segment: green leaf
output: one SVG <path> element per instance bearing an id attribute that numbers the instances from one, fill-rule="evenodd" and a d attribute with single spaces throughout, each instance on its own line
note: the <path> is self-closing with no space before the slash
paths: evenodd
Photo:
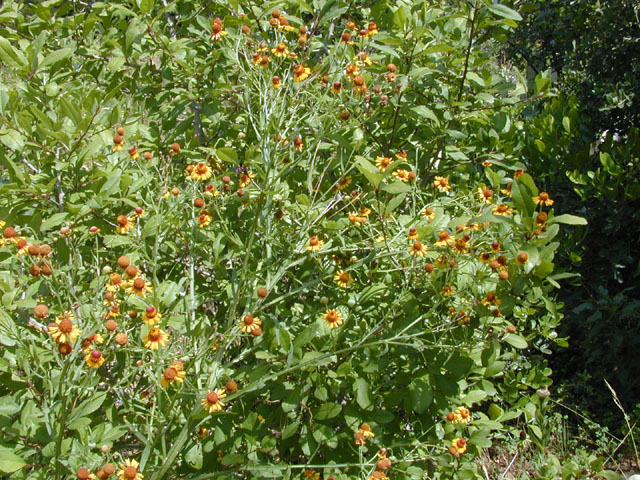
<path id="1" fill-rule="evenodd" d="M 369 385 L 367 381 L 362 378 L 358 378 L 354 384 L 354 387 L 356 395 L 356 400 L 360 407 L 365 410 L 372 406 L 373 403 L 369 389 Z"/>
<path id="2" fill-rule="evenodd" d="M 393 194 L 398 194 L 405 193 L 411 191 L 411 187 L 407 184 L 401 181 L 397 180 L 397 181 L 383 187 L 382 190 L 388 193 Z"/>
<path id="3" fill-rule="evenodd" d="M 385 210 L 386 214 L 391 212 L 400 205 L 401 205 L 404 200 L 406 197 L 407 193 L 403 193 L 401 194 L 396 196 L 389 201 L 386 206 Z"/>
<path id="4" fill-rule="evenodd" d="M 400 6 L 396 11 L 393 16 L 393 22 L 399 29 L 403 29 L 408 23 L 409 19 L 411 15 L 411 12 L 408 7 L 404 6 Z"/>
<path id="5" fill-rule="evenodd" d="M 476 403 L 479 403 L 487 397 L 487 393 L 481 390 L 475 390 L 468 393 L 462 398 L 461 402 L 465 405 L 471 406 Z"/>
<path id="6" fill-rule="evenodd" d="M 84 401 L 77 407 L 73 410 L 69 419 L 69 424 L 76 420 L 80 418 L 88 415 L 92 413 L 100 408 L 107 397 L 107 392 L 96 394 L 92 394 L 91 398 Z"/>
<path id="7" fill-rule="evenodd" d="M 433 393 L 430 384 L 422 379 L 415 379 L 409 386 L 409 396 L 408 396 L 410 407 L 419 414 L 424 413 L 431 404 L 433 400 Z"/>
<path id="8" fill-rule="evenodd" d="M 26 463 L 21 457 L 17 455 L 11 450 L 4 447 L 0 447 L 0 472 L 7 473 L 11 473 L 15 472 L 20 469 L 26 465 Z"/>
<path id="9" fill-rule="evenodd" d="M 554 223 L 558 223 L 570 225 L 587 225 L 587 221 L 585 218 L 568 214 L 564 214 L 556 216 L 549 219 L 547 223 L 550 225 Z"/>
<path id="10" fill-rule="evenodd" d="M 16 68 L 24 67 L 27 63 L 26 59 L 20 51 L 15 49 L 7 39 L 1 36 L 0 37 L 0 60 L 4 63 L 11 67 Z"/>
<path id="11" fill-rule="evenodd" d="M 203 456 L 202 447 L 200 444 L 196 444 L 186 453 L 185 458 L 186 462 L 193 468 L 198 470 L 202 468 L 203 464 Z"/>
<path id="12" fill-rule="evenodd" d="M 40 225 L 40 233 L 44 233 L 53 228 L 56 227 L 64 222 L 68 215 L 69 214 L 65 212 L 60 213 L 56 213 L 52 215 Z"/>
<path id="13" fill-rule="evenodd" d="M 336 417 L 340 413 L 342 409 L 341 405 L 334 403 L 325 403 L 320 406 L 316 413 L 315 412 L 314 418 L 318 420 L 324 420 Z"/>
<path id="14" fill-rule="evenodd" d="M 419 106 L 413 107 L 411 110 L 418 114 L 419 116 L 432 120 L 435 124 L 439 126 L 440 124 L 439 120 L 433 111 L 426 107 L 427 106 L 420 105 Z"/>
<path id="15" fill-rule="evenodd" d="M 235 464 L 242 464 L 245 462 L 245 458 L 243 455 L 239 454 L 229 454 L 225 456 L 221 459 L 221 463 L 226 466 L 232 465 Z"/>
<path id="16" fill-rule="evenodd" d="M 154 6 L 155 0 L 137 0 L 140 11 L 142 14 L 146 14 L 152 10 Z"/>
<path id="17" fill-rule="evenodd" d="M 380 185 L 384 177 L 372 163 L 365 158 L 361 156 L 356 156 L 356 166 L 359 171 L 364 175 L 372 186 L 376 188 Z"/>
<path id="18" fill-rule="evenodd" d="M 514 347 L 518 349 L 522 349 L 527 348 L 528 345 L 525 339 L 518 335 L 509 333 L 504 336 L 504 341 L 508 343 Z"/>
<path id="19" fill-rule="evenodd" d="M 217 148 L 216 153 L 217 157 L 222 161 L 226 163 L 230 163 L 234 164 L 238 163 L 238 158 L 236 150 L 232 148 Z"/>
<path id="20" fill-rule="evenodd" d="M 45 67 L 54 65 L 70 57 L 73 52 L 75 51 L 75 47 L 67 47 L 55 51 L 47 55 L 44 59 L 39 65 L 38 70 L 41 71 L 45 69 Z"/>
<path id="21" fill-rule="evenodd" d="M 517 21 L 521 21 L 522 19 L 521 15 L 516 11 L 504 5 L 498 4 L 491 4 L 487 5 L 487 9 L 496 15 L 505 18 Z"/>

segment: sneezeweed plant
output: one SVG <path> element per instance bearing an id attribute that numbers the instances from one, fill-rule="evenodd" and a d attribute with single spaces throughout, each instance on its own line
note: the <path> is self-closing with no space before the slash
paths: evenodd
<path id="1" fill-rule="evenodd" d="M 77 5 L 55 0 L 44 6 L 8 0 L 2 7 L 0 110 L 2 238 L 0 242 L 2 427 L 0 470 L 14 478 L 117 478 L 121 480 L 231 477 L 395 478 L 471 478 L 479 474 L 474 459 L 497 438 L 516 443 L 541 432 L 535 422 L 546 401 L 535 392 L 551 383 L 544 359 L 560 318 L 552 294 L 563 274 L 554 274 L 553 257 L 560 223 L 578 223 L 580 218 L 555 213 L 552 193 L 538 192 L 535 179 L 522 170 L 517 134 L 504 143 L 500 134 L 518 123 L 527 92 L 518 72 L 506 70 L 482 51 L 482 42 L 501 40 L 520 16 L 507 6 L 478 0 L 475 4 L 419 1 L 360 5 L 345 1 L 268 3 L 176 1 L 165 8 L 152 0 Z"/>

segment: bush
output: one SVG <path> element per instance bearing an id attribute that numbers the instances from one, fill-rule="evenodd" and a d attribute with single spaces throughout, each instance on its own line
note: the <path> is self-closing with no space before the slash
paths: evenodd
<path id="1" fill-rule="evenodd" d="M 551 379 L 544 357 L 558 338 L 555 330 L 561 318 L 552 291 L 566 274 L 553 273 L 560 223 L 583 224 L 581 217 L 554 214 L 552 197 L 538 189 L 519 157 L 525 88 L 517 71 L 501 70 L 481 49 L 483 42 L 503 39 L 520 15 L 492 1 L 474 8 L 415 2 L 388 9 L 383 1 L 368 8 L 337 2 L 289 2 L 262 8 L 179 1 L 165 8 L 150 0 L 80 5 L 57 1 L 42 5 L 6 1 L 3 7 L 1 112 L 3 237 L 1 258 L 2 428 L 5 434 L 0 452 L 0 470 L 15 478 L 108 477 L 115 472 L 120 479 L 182 477 L 323 477 L 472 478 L 478 474 L 474 458 L 496 438 L 511 442 L 543 438 L 539 423 Z M 540 75 L 537 94 L 543 95 L 549 81 Z"/>

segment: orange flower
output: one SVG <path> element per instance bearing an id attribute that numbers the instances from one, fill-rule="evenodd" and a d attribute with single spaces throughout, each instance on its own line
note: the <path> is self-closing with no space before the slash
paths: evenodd
<path id="1" fill-rule="evenodd" d="M 208 393 L 205 398 L 203 398 L 201 402 L 204 409 L 210 413 L 212 413 L 216 411 L 220 411 L 224 408 L 224 404 L 220 400 L 226 397 L 225 391 L 221 389 L 216 390 Z"/>
<path id="2" fill-rule="evenodd" d="M 376 162 L 375 162 L 378 169 L 382 172 L 386 171 L 387 168 L 392 165 L 393 161 L 390 157 L 379 156 L 377 157 L 376 158 Z"/>
<path id="3" fill-rule="evenodd" d="M 151 350 L 158 350 L 160 346 L 164 346 L 168 343 L 169 336 L 166 332 L 154 326 L 143 338 L 145 347 Z"/>
<path id="4" fill-rule="evenodd" d="M 170 384 L 174 382 L 183 383 L 186 376 L 183 363 L 179 361 L 174 361 L 171 366 L 164 370 L 163 377 L 160 382 L 163 387 L 167 388 Z"/>
<path id="5" fill-rule="evenodd" d="M 539 192 L 541 193 L 537 196 L 533 197 L 533 202 L 538 205 L 542 205 L 551 206 L 554 204 L 554 200 L 552 200 L 547 192 Z"/>
<path id="6" fill-rule="evenodd" d="M 294 67 L 294 81 L 299 82 L 303 81 L 304 80 L 310 76 L 311 70 L 309 67 L 305 67 L 299 64 Z"/>
<path id="7" fill-rule="evenodd" d="M 309 240 L 306 249 L 308 251 L 314 252 L 320 250 L 324 244 L 325 243 L 316 236 L 312 236 Z"/>
<path id="8" fill-rule="evenodd" d="M 328 326 L 332 329 L 336 328 L 343 324 L 343 317 L 342 313 L 334 309 L 330 309 L 325 312 L 322 316 Z"/>
<path id="9" fill-rule="evenodd" d="M 451 187 L 448 178 L 439 176 L 436 176 L 433 181 L 433 185 L 438 191 L 443 192 L 449 191 Z"/>

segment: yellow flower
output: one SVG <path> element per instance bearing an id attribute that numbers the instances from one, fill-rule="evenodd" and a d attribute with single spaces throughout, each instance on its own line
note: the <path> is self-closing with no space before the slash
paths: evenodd
<path id="1" fill-rule="evenodd" d="M 314 252 L 320 250 L 324 244 L 325 243 L 316 236 L 312 236 L 309 240 L 306 249 L 308 251 Z"/>
<path id="2" fill-rule="evenodd" d="M 179 361 L 174 361 L 171 366 L 164 370 L 163 377 L 160 382 L 163 387 L 167 388 L 170 384 L 174 382 L 183 383 L 186 374 L 183 363 Z"/>
<path id="3" fill-rule="evenodd" d="M 348 215 L 349 221 L 357 226 L 367 223 L 368 219 L 366 216 L 361 216 L 353 212 Z"/>
<path id="4" fill-rule="evenodd" d="M 454 290 L 450 285 L 445 285 L 443 288 L 442 294 L 447 296 L 452 294 L 456 292 L 455 288 Z"/>
<path id="5" fill-rule="evenodd" d="M 105 362 L 105 358 L 99 350 L 94 350 L 90 352 L 85 356 L 85 361 L 88 366 L 95 369 L 99 368 Z"/>
<path id="6" fill-rule="evenodd" d="M 554 204 L 554 200 L 552 200 L 547 192 L 540 192 L 539 196 L 532 197 L 534 203 L 538 205 L 542 205 L 551 206 Z"/>
<path id="7" fill-rule="evenodd" d="M 209 214 L 208 210 L 202 210 L 198 218 L 198 224 L 199 228 L 202 228 L 207 226 L 211 224 L 213 219 L 213 217 Z"/>
<path id="8" fill-rule="evenodd" d="M 359 75 L 360 73 L 359 69 L 358 68 L 355 64 L 348 64 L 345 68 L 344 72 L 352 81 L 354 77 Z"/>
<path id="9" fill-rule="evenodd" d="M 260 319 L 251 315 L 245 315 L 240 323 L 241 330 L 246 333 L 251 333 L 262 328 L 259 326 L 263 324 Z"/>
<path id="10" fill-rule="evenodd" d="M 328 326 L 332 329 L 339 327 L 343 324 L 343 317 L 342 313 L 336 310 L 332 309 L 328 309 L 322 316 Z"/>
<path id="11" fill-rule="evenodd" d="M 371 66 L 373 63 L 371 58 L 366 52 L 362 51 L 358 53 L 357 53 L 353 60 L 357 66 L 362 67 L 367 66 Z"/>
<path id="12" fill-rule="evenodd" d="M 504 204 L 500 204 L 498 205 L 492 209 L 492 213 L 495 215 L 503 216 L 507 216 L 513 213 L 513 209 Z"/>
<path id="13" fill-rule="evenodd" d="M 303 81 L 304 80 L 310 76 L 311 70 L 309 67 L 305 67 L 302 65 L 296 65 L 294 68 L 294 81 L 299 82 Z"/>
<path id="14" fill-rule="evenodd" d="M 210 413 L 217 411 L 221 411 L 224 407 L 224 403 L 219 400 L 226 397 L 225 391 L 221 389 L 217 389 L 216 391 L 210 392 L 203 398 L 201 402 L 204 409 Z"/>
<path id="15" fill-rule="evenodd" d="M 340 191 L 344 189 L 349 186 L 352 182 L 352 177 L 350 176 L 345 176 L 339 180 L 337 184 L 333 189 L 334 192 Z"/>
<path id="16" fill-rule="evenodd" d="M 409 248 L 409 253 L 411 254 L 409 255 L 423 257 L 426 252 L 427 248 L 426 247 L 423 243 L 419 241 L 415 241 Z"/>
<path id="17" fill-rule="evenodd" d="M 190 177 L 195 180 L 204 181 L 209 179 L 212 175 L 212 168 L 204 162 L 200 162 L 196 165 L 192 167 L 190 174 Z"/>
<path id="18" fill-rule="evenodd" d="M 461 423 L 466 424 L 471 423 L 471 414 L 469 410 L 462 406 L 459 406 L 456 410 L 447 414 L 446 418 L 450 423 L 455 424 Z"/>
<path id="19" fill-rule="evenodd" d="M 123 464 L 118 465 L 120 469 L 117 473 L 118 480 L 143 480 L 143 475 L 138 472 L 139 463 L 135 460 L 126 459 Z"/>
<path id="20" fill-rule="evenodd" d="M 378 169 L 382 172 L 386 171 L 387 168 L 393 164 L 393 160 L 389 157 L 379 156 L 377 157 L 376 158 L 376 162 L 375 162 Z"/>
<path id="21" fill-rule="evenodd" d="M 416 229 L 414 228 L 410 228 L 408 235 L 408 239 L 411 240 L 415 240 L 419 238 L 419 235 Z"/>
<path id="22" fill-rule="evenodd" d="M 392 172 L 392 176 L 399 180 L 406 183 L 410 181 L 410 173 L 408 170 L 404 169 L 399 169 Z"/>
<path id="23" fill-rule="evenodd" d="M 271 50 L 272 54 L 277 57 L 284 57 L 288 56 L 289 52 L 286 44 L 281 42 L 276 47 Z"/>
<path id="24" fill-rule="evenodd" d="M 372 22 L 368 23 L 367 34 L 365 34 L 369 37 L 373 36 L 379 33 L 378 30 L 376 23 Z"/>
<path id="25" fill-rule="evenodd" d="M 94 342 L 95 343 L 101 344 L 104 342 L 104 338 L 99 334 L 96 333 L 89 336 L 82 341 L 82 349 L 84 353 L 88 353 L 92 350 Z"/>
<path id="26" fill-rule="evenodd" d="M 74 316 L 72 312 L 68 311 L 62 313 L 55 319 L 55 323 L 50 323 L 47 329 L 50 336 L 58 343 L 67 343 L 65 342 L 73 343 L 80 334 L 81 333 L 77 326 L 73 325 Z"/>
<path id="27" fill-rule="evenodd" d="M 154 327 L 143 337 L 144 345 L 147 348 L 151 350 L 158 350 L 160 346 L 164 346 L 168 343 L 169 336 L 166 332 L 156 327 Z"/>
<path id="28" fill-rule="evenodd" d="M 145 311 L 142 318 L 143 322 L 147 325 L 153 325 L 161 321 L 162 316 L 160 312 L 153 306 L 148 306 Z"/>
<path id="29" fill-rule="evenodd" d="M 278 89 L 282 87 L 282 83 L 280 77 L 278 76 L 273 76 L 272 80 L 272 84 L 275 89 Z"/>
<path id="30" fill-rule="evenodd" d="M 487 204 L 491 204 L 493 200 L 493 190 L 483 187 L 479 187 L 477 191 L 478 196 L 482 203 Z"/>
<path id="31" fill-rule="evenodd" d="M 455 439 L 451 441 L 451 446 L 453 450 L 450 450 L 453 454 L 455 450 L 455 453 L 458 455 L 464 454 L 467 450 L 467 443 L 465 439 L 461 438 L 455 438 Z"/>
<path id="32" fill-rule="evenodd" d="M 228 32 L 224 30 L 223 24 L 220 19 L 217 18 L 212 21 L 212 29 L 211 40 L 216 42 L 221 40 L 223 37 L 228 35 Z"/>
<path id="33" fill-rule="evenodd" d="M 240 188 L 244 188 L 245 187 L 251 183 L 255 177 L 255 173 L 251 171 L 247 171 L 246 173 L 241 173 L 239 177 L 239 184 Z"/>
<path id="34" fill-rule="evenodd" d="M 130 218 L 124 215 L 119 215 L 117 218 L 117 225 L 116 229 L 117 233 L 121 234 L 125 234 L 134 227 L 134 224 Z"/>
<path id="35" fill-rule="evenodd" d="M 355 440 L 356 438 L 355 444 L 361 446 L 366 444 L 366 438 L 372 438 L 376 436 L 371 430 L 370 424 L 363 423 L 360 428 L 355 435 Z"/>
<path id="36" fill-rule="evenodd" d="M 402 161 L 407 161 L 408 159 L 408 155 L 406 152 L 402 151 L 403 152 L 399 152 L 394 156 L 397 158 Z"/>
<path id="37" fill-rule="evenodd" d="M 434 208 L 428 207 L 422 211 L 422 215 L 426 217 L 428 221 L 429 222 L 433 221 L 436 217 L 436 214 L 433 209 Z"/>
<path id="38" fill-rule="evenodd" d="M 146 293 L 152 293 L 153 289 L 150 282 L 146 282 L 141 276 L 136 278 L 132 279 L 127 283 L 126 292 L 131 295 L 136 295 L 146 299 Z"/>
<path id="39" fill-rule="evenodd" d="M 443 192 L 449 191 L 451 187 L 448 178 L 439 176 L 436 176 L 433 181 L 433 185 L 438 191 Z"/>
<path id="40" fill-rule="evenodd" d="M 360 208 L 359 214 L 362 216 L 367 216 L 372 213 L 371 209 L 368 208 L 364 206 Z"/>
<path id="41" fill-rule="evenodd" d="M 434 246 L 439 247 L 453 246 L 455 243 L 455 237 L 451 236 L 447 231 L 441 231 L 438 236 L 439 236 L 439 241 L 435 242 Z"/>
<path id="42" fill-rule="evenodd" d="M 334 275 L 333 279 L 337 284 L 339 286 L 342 288 L 348 288 L 349 286 L 353 281 L 353 279 L 349 273 L 342 270 L 338 270 L 338 272 Z"/>

